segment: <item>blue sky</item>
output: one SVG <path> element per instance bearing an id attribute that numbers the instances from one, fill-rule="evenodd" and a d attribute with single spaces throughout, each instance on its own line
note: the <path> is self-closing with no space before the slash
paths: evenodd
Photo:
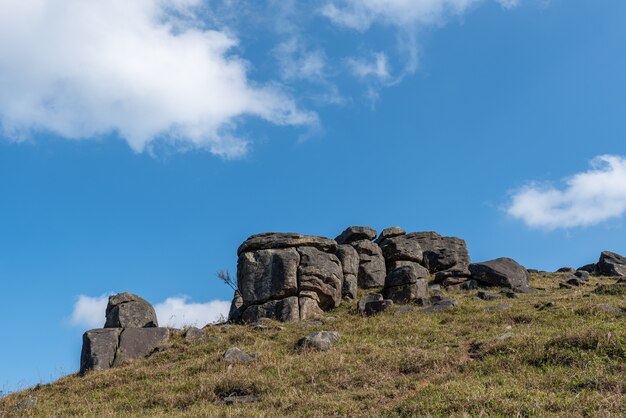
<path id="1" fill-rule="evenodd" d="M 270 231 L 290 231 L 334 237 L 349 225 L 400 226 L 410 231 L 433 230 L 467 239 L 473 261 L 510 256 L 530 268 L 550 269 L 593 262 L 605 248 L 626 254 L 624 215 L 626 208 L 626 39 L 625 2 L 452 0 L 413 1 L 393 0 L 316 0 L 309 2 L 162 0 L 88 2 L 73 0 L 60 6 L 44 0 L 36 6 L 8 0 L 0 1 L 0 263 L 1 295 L 0 325 L 7 339 L 0 349 L 0 390 L 7 392 L 77 371 L 82 332 L 101 318 L 104 294 L 133 291 L 157 305 L 160 321 L 176 324 L 212 319 L 227 306 L 232 292 L 213 277 L 218 269 L 236 270 L 236 248 L 249 234 Z"/>

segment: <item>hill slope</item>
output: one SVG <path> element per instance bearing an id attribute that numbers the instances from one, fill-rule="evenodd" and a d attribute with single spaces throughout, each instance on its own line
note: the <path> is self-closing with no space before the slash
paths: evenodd
<path id="1" fill-rule="evenodd" d="M 259 331 L 250 326 L 208 327 L 207 334 L 213 337 L 200 342 L 190 342 L 178 337 L 171 349 L 116 369 L 90 373 L 83 377 L 74 375 L 0 399 L 0 409 L 16 415 L 43 416 L 277 416 L 462 416 L 466 414 L 474 416 L 626 416 L 626 318 L 623 311 L 611 310 L 608 306 L 625 308 L 625 294 L 597 294 L 592 291 L 597 283 L 615 283 L 614 279 L 592 278 L 586 286 L 574 289 L 559 289 L 559 276 L 532 274 L 530 284 L 547 290 L 489 302 L 473 298 L 475 292 L 449 294 L 460 303 L 450 311 L 432 314 L 420 314 L 418 309 L 395 316 L 395 310 L 364 319 L 355 313 L 353 305 L 345 303 L 321 323 L 268 324 L 269 330 Z M 293 347 L 299 338 L 313 330 L 335 330 L 341 333 L 341 340 L 327 352 L 299 351 Z M 254 363 L 229 365 L 221 359 L 223 354 L 232 345 L 259 356 Z M 260 396 L 256 402 L 227 405 L 221 400 L 231 394 Z M 29 397 L 37 397 L 36 406 L 15 412 L 15 405 Z"/>

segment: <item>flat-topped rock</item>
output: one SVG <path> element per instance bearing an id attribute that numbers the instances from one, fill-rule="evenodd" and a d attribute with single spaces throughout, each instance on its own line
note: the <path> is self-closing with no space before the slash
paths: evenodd
<path id="1" fill-rule="evenodd" d="M 237 252 L 238 256 L 246 252 L 270 249 L 290 248 L 304 246 L 313 247 L 325 252 L 335 253 L 337 249 L 337 242 L 331 239 L 319 236 L 311 236 L 294 233 L 269 232 L 260 234 L 253 235 L 241 244 Z"/>
<path id="2" fill-rule="evenodd" d="M 117 294 L 109 297 L 108 303 L 105 314 L 106 320 L 104 328 L 136 328 L 157 327 L 158 323 L 156 314 L 151 304 L 142 298 L 129 292 Z"/>
<path id="3" fill-rule="evenodd" d="M 297 296 L 298 290 L 298 267 L 301 257 L 295 248 L 283 248 L 281 249 L 267 249 L 241 253 L 239 257 L 237 267 L 237 282 L 239 291 L 242 296 L 244 306 L 255 304 L 261 304 L 271 300 L 293 296 Z"/>
<path id="4" fill-rule="evenodd" d="M 102 370 L 112 368 L 119 342 L 119 336 L 122 330 L 119 328 L 106 328 L 104 329 L 96 329 L 88 331 L 83 334 L 83 342 L 80 361 L 80 373 L 83 374 L 90 370 Z"/>
<path id="5" fill-rule="evenodd" d="M 597 264 L 597 271 L 599 275 L 608 276 L 626 276 L 626 257 L 616 253 L 609 251 L 603 251 Z"/>
<path id="6" fill-rule="evenodd" d="M 423 264 L 432 274 L 449 269 L 455 269 L 462 272 L 470 263 L 470 259 L 465 240 L 454 237 L 444 237 L 435 232 L 415 232 L 406 235 L 409 238 L 417 240 L 423 252 Z"/>
<path id="7" fill-rule="evenodd" d="M 375 241 L 376 243 L 380 243 L 386 239 L 404 235 L 407 234 L 405 230 L 401 228 L 396 226 L 397 227 L 392 227 L 384 229 L 383 230 Z"/>
<path id="8" fill-rule="evenodd" d="M 370 241 L 377 237 L 377 232 L 373 229 L 369 227 L 365 226 L 351 226 L 342 232 L 335 240 L 339 244 L 349 244 L 356 241 L 365 240 Z"/>
<path id="9" fill-rule="evenodd" d="M 494 286 L 508 287 L 518 291 L 522 291 L 529 288 L 529 283 L 528 281 L 529 275 L 526 269 L 514 260 L 509 258 L 499 258 L 491 261 L 471 264 L 469 268 L 472 274 L 472 278 L 481 283 Z"/>
<path id="10" fill-rule="evenodd" d="M 362 240 L 351 243 L 359 255 L 359 269 L 357 279 L 359 288 L 367 289 L 372 288 L 383 287 L 386 275 L 386 270 L 385 261 L 380 247 L 376 244 L 368 240 Z"/>
<path id="11" fill-rule="evenodd" d="M 418 240 L 410 235 L 401 235 L 399 236 L 386 238 L 379 243 L 386 263 L 389 263 L 395 261 L 411 261 L 421 263 L 423 259 L 423 252 Z"/>

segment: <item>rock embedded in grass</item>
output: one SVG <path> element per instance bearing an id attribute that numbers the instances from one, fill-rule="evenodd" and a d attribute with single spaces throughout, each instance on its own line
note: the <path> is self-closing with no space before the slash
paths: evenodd
<path id="1" fill-rule="evenodd" d="M 237 363 L 241 363 L 246 364 L 254 362 L 256 359 L 255 357 L 243 351 L 236 347 L 232 347 L 227 350 L 226 351 L 223 356 L 223 360 L 230 364 Z"/>
<path id="2" fill-rule="evenodd" d="M 340 334 L 336 331 L 316 331 L 310 333 L 304 337 L 299 340 L 296 345 L 300 348 L 305 349 L 311 349 L 319 351 L 325 351 L 329 350 L 332 346 L 338 342 L 340 338 Z"/>
<path id="3" fill-rule="evenodd" d="M 502 295 L 485 291 L 478 291 L 476 295 L 480 299 L 489 301 L 499 299 L 503 298 L 502 297 Z"/>
<path id="4" fill-rule="evenodd" d="M 366 316 L 370 316 L 378 314 L 383 312 L 391 308 L 394 304 L 392 300 L 386 299 L 381 300 L 369 302 L 365 305 L 365 310 L 364 312 Z"/>

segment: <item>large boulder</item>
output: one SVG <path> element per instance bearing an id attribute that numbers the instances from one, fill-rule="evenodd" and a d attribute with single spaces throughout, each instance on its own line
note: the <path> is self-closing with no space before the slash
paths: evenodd
<path id="1" fill-rule="evenodd" d="M 335 240 L 339 244 L 349 244 L 356 241 L 365 240 L 371 241 L 375 238 L 377 234 L 375 230 L 369 227 L 365 226 L 351 226 L 341 233 Z"/>
<path id="2" fill-rule="evenodd" d="M 390 263 L 394 261 L 412 261 L 418 263 L 422 263 L 423 259 L 423 254 L 422 249 L 417 239 L 416 239 L 410 235 L 403 235 L 399 236 L 387 238 L 379 243 L 386 263 Z"/>
<path id="3" fill-rule="evenodd" d="M 351 243 L 359 255 L 359 267 L 357 279 L 359 287 L 365 289 L 383 287 L 386 273 L 385 261 L 380 247 L 376 244 L 368 240 L 359 240 Z"/>
<path id="4" fill-rule="evenodd" d="M 608 251 L 603 251 L 597 264 L 597 274 L 604 276 L 626 276 L 626 257 L 620 255 L 616 253 Z"/>
<path id="5" fill-rule="evenodd" d="M 298 295 L 298 267 L 301 257 L 295 248 L 282 248 L 280 249 L 265 249 L 242 253 L 239 257 L 237 268 L 237 278 L 238 288 L 241 293 L 244 305 L 262 304 L 268 301 Z"/>
<path id="6" fill-rule="evenodd" d="M 269 301 L 263 304 L 248 306 L 243 312 L 241 318 L 242 322 L 247 323 L 255 323 L 264 318 L 286 322 L 298 321 L 300 319 L 299 298 L 296 296 L 295 296 L 282 299 Z"/>
<path id="7" fill-rule="evenodd" d="M 106 317 L 105 328 L 134 328 L 157 327 L 158 323 L 156 314 L 151 304 L 139 296 L 127 292 L 114 295 L 109 297 L 108 304 L 106 310 Z"/>
<path id="8" fill-rule="evenodd" d="M 335 331 L 316 331 L 312 332 L 298 340 L 297 347 L 305 349 L 310 349 L 320 351 L 325 351 L 329 350 L 332 346 L 338 342 L 340 338 L 340 334 Z"/>
<path id="9" fill-rule="evenodd" d="M 342 296 L 351 299 L 355 299 L 357 295 L 358 282 L 357 279 L 359 267 L 359 253 L 350 245 L 339 245 L 337 252 L 337 256 L 341 263 L 343 275 Z"/>
<path id="10" fill-rule="evenodd" d="M 119 342 L 119 337 L 122 330 L 119 328 L 107 328 L 103 329 L 96 329 L 88 331 L 83 334 L 83 342 L 80 363 L 80 373 L 83 374 L 89 370 L 103 370 L 112 367 L 114 362 Z"/>
<path id="11" fill-rule="evenodd" d="M 397 227 L 393 227 L 387 228 L 383 230 L 375 241 L 376 243 L 380 243 L 386 239 L 404 235 L 407 234 L 405 230 L 401 228 L 396 226 Z"/>
<path id="12" fill-rule="evenodd" d="M 122 364 L 128 361 L 141 359 L 150 355 L 169 346 L 168 342 L 171 335 L 172 330 L 168 328 L 128 328 L 121 331 L 119 341 L 118 349 L 113 366 Z"/>
<path id="13" fill-rule="evenodd" d="M 511 288 L 517 291 L 526 291 L 529 287 L 528 279 L 529 275 L 528 271 L 514 260 L 509 258 L 500 258 L 490 261 L 472 264 L 468 267 L 472 274 L 472 278 L 479 282 L 484 284 Z"/>
<path id="14" fill-rule="evenodd" d="M 244 306 L 243 298 L 239 290 L 235 290 L 228 317 L 229 321 L 233 322 L 237 322 L 241 320 L 242 309 Z"/>
<path id="15" fill-rule="evenodd" d="M 328 238 L 316 236 L 310 236 L 293 233 L 281 233 L 271 232 L 254 235 L 250 237 L 239 247 L 237 252 L 238 256 L 246 252 L 268 249 L 290 248 L 304 246 L 314 247 L 325 252 L 335 253 L 337 248 L 337 242 Z"/>
<path id="16" fill-rule="evenodd" d="M 320 308 L 327 310 L 335 308 L 341 304 L 343 275 L 342 266 L 339 260 L 335 254 L 325 253 L 313 247 L 301 247 L 297 249 L 300 256 L 300 264 L 298 268 L 298 274 L 299 288 L 300 292 L 307 291 L 317 293 Z"/>
<path id="17" fill-rule="evenodd" d="M 383 292 L 384 298 L 400 304 L 406 303 L 420 299 L 424 300 L 428 298 L 428 284 L 426 279 L 428 272 L 425 268 L 416 263 L 412 265 L 407 265 L 394 269 L 387 275 Z"/>
<path id="18" fill-rule="evenodd" d="M 444 237 L 435 232 L 414 232 L 406 236 L 417 241 L 422 249 L 423 255 L 423 264 L 432 274 L 448 270 L 453 270 L 455 275 L 462 274 L 469 276 L 468 266 L 470 263 L 470 259 L 465 240 L 454 237 Z"/>

